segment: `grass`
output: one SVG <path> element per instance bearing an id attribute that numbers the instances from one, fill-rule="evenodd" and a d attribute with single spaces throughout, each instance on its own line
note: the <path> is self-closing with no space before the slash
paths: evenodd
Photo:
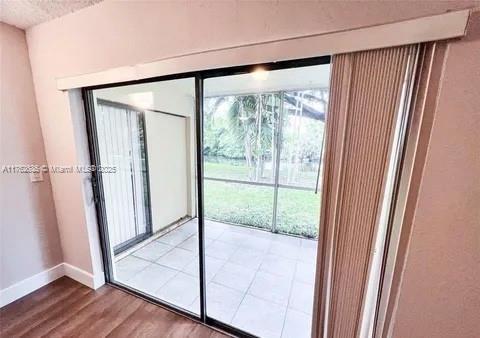
<path id="1" fill-rule="evenodd" d="M 318 229 L 320 208 L 320 195 L 316 194 L 312 191 L 285 189 L 280 188 L 278 194 L 277 229 L 281 232 L 289 233 L 309 237 L 317 237 L 318 233 Z"/>
<path id="2" fill-rule="evenodd" d="M 238 165 L 222 162 L 209 162 L 205 161 L 204 163 L 205 177 L 225 178 L 239 180 L 248 180 L 249 174 L 248 167 L 245 165 Z M 264 170 L 264 176 L 271 177 L 270 170 Z"/>
<path id="3" fill-rule="evenodd" d="M 248 167 L 240 162 L 237 164 L 233 164 L 226 162 L 211 162 L 205 161 L 204 163 L 205 177 L 224 178 L 239 180 L 249 180 L 249 174 Z M 317 171 L 309 171 L 305 170 L 298 173 L 296 181 L 293 185 L 298 185 L 302 186 L 315 187 L 317 176 Z M 280 183 L 285 183 L 287 175 L 287 164 L 281 161 L 279 170 Z M 273 182 L 273 174 L 271 168 L 265 168 L 263 172 L 263 178 L 259 180 L 262 182 Z"/>
<path id="4" fill-rule="evenodd" d="M 212 219 L 232 223 L 248 225 L 267 229 L 271 229 L 272 219 L 274 190 L 270 187 L 254 186 L 205 180 L 204 184 L 205 210 L 205 216 Z M 320 201 L 319 195 L 315 195 L 312 191 L 285 189 L 279 189 L 278 204 L 277 227 L 278 231 L 286 233 L 310 237 L 316 237 L 319 217 Z"/>

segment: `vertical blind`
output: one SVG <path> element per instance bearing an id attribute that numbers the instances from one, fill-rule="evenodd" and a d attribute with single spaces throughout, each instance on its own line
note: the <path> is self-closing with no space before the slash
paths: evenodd
<path id="1" fill-rule="evenodd" d="M 119 104 L 113 105 L 103 101 L 97 104 L 96 118 L 100 156 L 103 166 L 115 166 L 116 172 L 102 175 L 109 234 L 115 252 L 125 244 L 148 231 L 147 226 L 146 196 L 144 180 L 145 172 L 144 155 L 143 123 L 142 117 L 139 112 L 130 109 Z"/>
<path id="2" fill-rule="evenodd" d="M 374 246 L 375 238 L 378 228 L 396 125 L 401 111 L 405 85 L 408 80 L 408 65 L 416 51 L 416 46 L 403 46 L 399 47 L 336 55 L 333 58 L 329 112 L 327 118 L 326 151 L 321 218 L 321 232 L 319 240 L 319 275 L 316 301 L 315 305 L 318 321 L 314 323 L 314 336 L 337 337 L 354 337 L 359 335 L 363 307 Z"/>

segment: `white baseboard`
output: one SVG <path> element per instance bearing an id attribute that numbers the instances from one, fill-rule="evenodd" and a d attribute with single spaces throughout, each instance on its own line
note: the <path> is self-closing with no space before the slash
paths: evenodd
<path id="1" fill-rule="evenodd" d="M 16 283 L 0 291 L 0 308 L 46 285 L 63 276 L 67 276 L 72 279 L 93 289 L 96 289 L 105 284 L 105 280 L 102 272 L 96 276 L 79 268 L 67 263 L 60 263 L 60 264 L 41 272 L 33 276 Z"/>
<path id="2" fill-rule="evenodd" d="M 21 281 L 6 288 L 0 291 L 0 308 L 32 292 L 44 286 L 65 275 L 64 270 L 64 263 L 61 263 L 53 267 Z"/>
<path id="3" fill-rule="evenodd" d="M 65 275 L 95 290 L 104 284 L 105 282 L 103 273 L 96 276 L 79 268 L 74 266 L 67 263 L 63 263 L 64 267 Z"/>

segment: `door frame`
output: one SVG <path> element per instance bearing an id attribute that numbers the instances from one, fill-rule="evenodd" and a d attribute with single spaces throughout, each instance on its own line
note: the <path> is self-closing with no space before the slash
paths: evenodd
<path id="1" fill-rule="evenodd" d="M 203 81 L 208 78 L 245 74 L 260 69 L 267 71 L 305 67 L 331 63 L 331 55 L 299 59 L 220 68 L 190 72 L 168 75 L 137 80 L 90 86 L 82 88 L 82 93 L 86 118 L 86 127 L 91 164 L 95 166 L 101 165 L 98 143 L 98 136 L 96 131 L 94 98 L 92 94 L 93 90 L 146 83 L 188 78 L 195 78 L 195 110 L 197 190 L 197 207 L 199 252 L 200 315 L 188 311 L 175 305 L 156 298 L 117 281 L 113 279 L 111 249 L 109 241 L 106 213 L 104 200 L 102 175 L 93 170 L 91 178 L 97 217 L 106 283 L 157 305 L 198 322 L 224 331 L 235 336 L 248 337 L 257 337 L 252 334 L 217 320 L 207 315 L 206 302 L 205 255 L 204 203 L 203 184 L 204 177 L 203 162 Z"/>

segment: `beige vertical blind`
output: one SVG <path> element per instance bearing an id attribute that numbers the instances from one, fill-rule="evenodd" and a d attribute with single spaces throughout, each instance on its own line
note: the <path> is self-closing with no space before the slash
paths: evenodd
<path id="1" fill-rule="evenodd" d="M 322 318 L 314 323 L 313 336 L 340 337 L 354 337 L 359 335 L 363 306 L 376 232 L 378 226 L 392 145 L 406 83 L 408 65 L 416 49 L 415 45 L 337 55 L 333 56 L 333 63 L 329 112 L 327 119 L 327 137 L 323 196 L 321 218 L 321 232 L 319 242 L 319 276 L 315 309 L 317 318 Z"/>

